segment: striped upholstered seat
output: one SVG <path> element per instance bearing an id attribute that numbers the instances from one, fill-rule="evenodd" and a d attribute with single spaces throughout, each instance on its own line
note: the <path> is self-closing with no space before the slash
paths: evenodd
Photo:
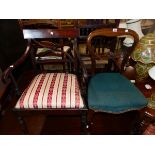
<path id="1" fill-rule="evenodd" d="M 45 74 L 40 74 L 35 77 L 27 88 L 23 93 L 19 99 L 15 107 L 17 109 L 23 108 L 24 109 L 34 109 L 32 108 L 38 109 L 57 108 L 83 108 L 84 106 L 79 87 L 78 82 L 76 76 L 72 74 L 58 73 L 43 73 Z"/>

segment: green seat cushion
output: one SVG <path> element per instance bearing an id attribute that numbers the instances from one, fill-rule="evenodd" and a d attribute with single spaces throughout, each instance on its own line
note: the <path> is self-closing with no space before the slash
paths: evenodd
<path id="1" fill-rule="evenodd" d="M 144 96 L 138 89 L 135 85 L 131 83 L 128 79 L 119 73 L 99 73 L 92 77 L 89 83 L 88 90 L 88 102 L 89 108 L 94 110 L 95 111 L 102 111 L 112 113 L 120 113 L 132 110 L 135 110 L 140 109 L 146 106 L 147 104 L 147 100 Z"/>

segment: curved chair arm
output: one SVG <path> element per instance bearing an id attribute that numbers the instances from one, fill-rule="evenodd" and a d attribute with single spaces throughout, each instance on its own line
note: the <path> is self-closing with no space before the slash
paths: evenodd
<path id="1" fill-rule="evenodd" d="M 23 63 L 28 56 L 30 52 L 31 46 L 31 42 L 32 41 L 28 40 L 28 44 L 26 49 L 22 56 L 13 64 L 8 67 L 2 74 L 2 77 L 1 78 L 4 83 L 6 83 L 10 75 L 11 77 L 12 75 L 12 71 L 16 68 Z"/>

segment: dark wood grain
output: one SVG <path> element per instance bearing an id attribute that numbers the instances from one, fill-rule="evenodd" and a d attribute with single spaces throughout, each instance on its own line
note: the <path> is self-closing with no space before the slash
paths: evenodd
<path id="1" fill-rule="evenodd" d="M 41 38 L 39 39 L 44 38 L 42 39 L 49 38 L 65 38 L 69 37 L 74 38 L 79 36 L 79 29 L 34 29 L 36 30 L 32 29 L 23 29 L 24 38 L 27 39 L 35 39 L 39 38 L 37 39 Z"/>

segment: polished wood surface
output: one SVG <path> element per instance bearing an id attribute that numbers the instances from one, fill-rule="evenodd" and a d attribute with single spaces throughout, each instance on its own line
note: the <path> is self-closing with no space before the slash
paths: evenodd
<path id="1" fill-rule="evenodd" d="M 39 38 L 37 39 L 41 38 L 39 39 L 44 38 L 42 39 L 49 38 L 65 38 L 69 37 L 74 38 L 79 36 L 79 30 L 77 29 L 34 29 L 36 30 L 32 29 L 23 29 L 24 39 L 35 39 Z"/>
<path id="2" fill-rule="evenodd" d="M 141 130 L 142 134 L 147 134 L 147 132 L 145 131 L 149 130 L 150 127 L 150 126 L 154 126 L 155 123 L 155 109 L 154 109 L 148 107 L 144 108 L 141 112 L 142 118 L 141 126 Z M 155 135 L 155 128 L 153 127 L 151 131 L 149 131 L 149 135 L 150 134 Z"/>
<path id="3" fill-rule="evenodd" d="M 146 116 L 153 120 L 155 123 L 155 109 L 153 109 L 148 107 L 147 106 L 144 110 Z"/>
<path id="4" fill-rule="evenodd" d="M 125 72 L 124 73 L 124 74 L 128 79 L 133 80 L 136 87 L 143 93 L 146 98 L 150 98 L 153 92 L 155 92 L 155 81 L 153 80 L 149 77 L 143 82 L 138 82 L 134 79 L 136 79 L 136 73 L 134 67 L 130 66 L 128 67 L 127 67 Z M 144 134 L 143 133 L 147 134 L 148 132 L 144 132 L 146 131 L 144 130 L 148 130 L 147 128 L 151 125 L 151 132 L 150 131 L 149 129 L 149 132 L 149 134 L 154 134 L 155 134 L 155 129 L 154 131 L 153 133 L 151 133 L 152 132 L 153 127 L 152 129 L 152 123 L 153 125 L 155 121 L 155 109 L 149 108 L 150 107 L 146 107 L 144 108 L 140 111 L 141 121 L 140 134 Z M 149 84 L 151 87 L 151 89 L 148 89 L 144 86 L 147 84 Z"/>
<path id="5" fill-rule="evenodd" d="M 152 128 L 152 126 L 155 122 L 155 109 L 149 108 L 148 106 L 144 108 L 140 111 L 141 119 L 141 133 L 148 134 L 155 134 L 155 128 Z M 146 98 L 150 98 L 153 92 L 155 92 L 155 81 L 154 81 L 150 78 L 149 78 L 144 82 L 138 83 L 140 82 L 135 83 L 135 84 L 139 89 L 145 96 Z M 153 88 L 149 89 L 148 89 L 144 86 L 147 84 L 148 84 Z M 151 125 L 151 131 L 147 128 L 150 128 Z"/>

